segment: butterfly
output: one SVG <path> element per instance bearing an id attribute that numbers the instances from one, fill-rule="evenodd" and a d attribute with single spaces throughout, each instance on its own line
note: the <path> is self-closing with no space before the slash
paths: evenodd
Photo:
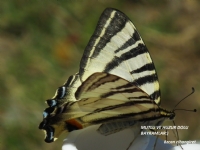
<path id="1" fill-rule="evenodd" d="M 80 67 L 78 73 L 69 77 L 67 81 L 61 86 L 57 90 L 53 98 L 46 100 L 48 106 L 43 113 L 43 121 L 40 123 L 39 128 L 45 131 L 45 142 L 49 143 L 55 141 L 61 133 L 82 129 L 91 125 L 100 124 L 99 128 L 97 130 L 100 134 L 107 135 L 132 127 L 139 122 L 142 125 L 151 125 L 158 126 L 166 119 L 174 119 L 175 115 L 174 111 L 169 111 L 160 107 L 160 91 L 158 77 L 152 60 L 147 48 L 138 32 L 133 24 L 127 16 L 119 10 L 111 8 L 106 8 L 102 14 L 99 20 L 95 30 L 86 47 L 80 62 Z"/>

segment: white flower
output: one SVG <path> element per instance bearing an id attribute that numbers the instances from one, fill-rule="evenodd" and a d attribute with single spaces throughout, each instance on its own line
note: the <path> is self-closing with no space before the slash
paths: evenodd
<path id="1" fill-rule="evenodd" d="M 65 140 L 63 145 L 62 150 L 125 150 L 129 147 L 130 148 L 127 150 L 153 150 L 156 138 L 157 137 L 153 136 L 140 135 L 140 128 L 130 128 L 107 136 L 101 135 L 101 134 L 97 132 L 97 130 L 99 126 L 95 125 L 97 126 L 92 126 L 87 128 L 71 132 L 70 132 Z M 164 144 L 164 140 L 158 139 L 157 141 L 155 150 L 183 150 L 178 146 L 173 147 L 175 146 L 168 144 Z M 185 145 L 181 146 L 186 150 L 200 150 L 200 144 L 189 144 Z M 132 140 L 133 142 L 130 147 L 128 146 L 131 144 Z"/>

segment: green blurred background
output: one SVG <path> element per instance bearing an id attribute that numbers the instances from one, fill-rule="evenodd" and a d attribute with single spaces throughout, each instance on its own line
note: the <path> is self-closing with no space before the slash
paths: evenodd
<path id="1" fill-rule="evenodd" d="M 0 2 L 0 95 L 0 117 L 1 121 L 0 128 L 0 149 L 17 150 L 27 149 L 31 150 L 40 149 L 46 149 L 50 150 L 61 149 L 63 138 L 67 135 L 64 135 L 52 144 L 48 144 L 43 141 L 44 136 L 42 132 L 37 128 L 42 119 L 42 112 L 47 106 L 44 101 L 53 96 L 57 87 L 61 86 L 70 75 L 78 71 L 79 64 L 83 51 L 93 32 L 100 15 L 106 7 L 113 7 L 122 11 L 132 20 L 146 44 L 154 61 L 158 73 L 162 95 L 162 106 L 170 110 L 172 110 L 176 103 L 186 95 L 191 92 L 191 87 L 195 87 L 196 92 L 177 107 L 188 109 L 200 108 L 200 23 L 200 1 L 196 0 L 123 0 L 84 0 L 9 0 Z M 177 111 L 176 121 L 176 125 L 188 125 L 190 130 L 179 130 L 180 139 L 185 140 L 195 140 L 200 139 L 200 111 L 195 113 L 184 111 Z M 171 125 L 171 121 L 167 121 L 165 125 Z"/>

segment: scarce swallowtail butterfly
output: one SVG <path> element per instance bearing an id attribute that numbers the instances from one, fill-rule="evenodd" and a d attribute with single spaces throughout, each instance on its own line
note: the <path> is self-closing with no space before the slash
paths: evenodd
<path id="1" fill-rule="evenodd" d="M 106 135 L 134 126 L 135 123 L 139 123 L 142 125 L 159 125 L 166 119 L 173 119 L 175 115 L 174 111 L 168 111 L 160 107 L 160 92 L 157 74 L 154 65 L 147 48 L 132 22 L 130 20 L 126 15 L 118 10 L 110 8 L 107 8 L 102 14 L 99 20 L 96 28 L 85 50 L 80 63 L 80 67 L 78 73 L 69 77 L 69 78 L 64 84 L 64 85 L 58 88 L 55 95 L 52 99 L 46 100 L 48 106 L 43 113 L 43 121 L 40 123 L 39 128 L 45 131 L 45 141 L 49 143 L 55 141 L 61 133 L 81 129 L 94 124 L 101 124 L 97 131 L 101 134 Z"/>

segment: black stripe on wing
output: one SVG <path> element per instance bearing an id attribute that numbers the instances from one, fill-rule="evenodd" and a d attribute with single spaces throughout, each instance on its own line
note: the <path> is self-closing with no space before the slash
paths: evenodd
<path id="1" fill-rule="evenodd" d="M 76 83 L 79 78 L 79 75 L 76 73 L 75 75 L 71 75 L 68 79 L 64 84 L 65 87 L 73 87 L 75 83 L 75 81 Z"/>
<path id="2" fill-rule="evenodd" d="M 117 120 L 122 120 L 120 119 L 127 120 L 125 119 L 135 118 L 136 116 L 140 116 L 138 120 L 135 121 L 145 121 L 156 120 L 160 118 L 164 118 L 163 117 L 162 115 L 156 116 L 152 116 L 149 114 L 154 113 L 158 112 L 158 114 L 160 110 L 159 106 L 157 109 L 153 108 L 145 111 L 137 112 L 139 113 L 134 113 L 122 114 L 110 117 L 104 118 L 97 118 L 93 119 L 90 123 L 94 124 L 98 124 L 104 122 L 109 122 Z M 146 115 L 150 115 L 152 117 L 145 117 Z M 84 122 L 81 117 L 80 120 Z M 84 119 L 84 116 L 83 117 Z"/>
<path id="3" fill-rule="evenodd" d="M 135 80 L 134 79 L 134 83 L 137 83 L 135 84 L 140 86 L 144 84 L 149 83 L 157 82 L 157 80 L 154 76 L 156 75 L 154 74 L 150 75 L 149 75 L 141 77 Z"/>
<path id="4" fill-rule="evenodd" d="M 134 33 L 132 34 L 131 38 L 126 41 L 121 47 L 114 51 L 115 53 L 119 53 L 117 52 L 124 50 L 130 46 L 135 44 L 137 41 L 141 40 L 141 38 L 138 32 L 134 29 Z"/>
<path id="5" fill-rule="evenodd" d="M 91 118 L 90 115 L 94 116 L 96 113 L 100 113 L 104 111 L 110 111 L 108 110 L 119 108 L 116 106 L 112 106 L 105 108 L 100 109 L 95 111 L 96 112 L 91 113 L 79 118 L 83 123 L 86 118 L 86 121 L 87 123 L 88 121 L 93 124 L 103 123 L 108 122 L 113 122 L 117 120 L 131 120 L 143 122 L 154 121 L 156 121 L 151 123 L 155 124 L 154 123 L 158 124 L 158 122 L 162 121 L 166 118 L 169 118 L 174 117 L 175 114 L 173 112 L 165 110 L 165 109 L 158 107 L 158 105 L 147 100 L 143 100 L 145 101 L 135 101 L 134 103 L 130 103 L 130 105 L 128 105 L 128 103 L 124 105 L 124 107 L 133 107 L 134 109 L 134 105 L 148 104 L 152 105 L 151 108 L 145 108 L 145 110 L 136 112 L 124 113 L 123 112 L 120 114 L 106 117 L 102 118 Z M 88 120 L 87 116 L 92 119 L 90 119 Z M 123 104 L 120 106 L 118 107 L 123 107 L 123 105 Z M 85 118 L 83 117 L 87 117 Z"/>
<path id="6" fill-rule="evenodd" d="M 142 99 L 149 99 L 151 97 L 149 96 L 138 96 L 136 97 L 128 97 L 129 100 Z"/>
<path id="7" fill-rule="evenodd" d="M 123 29 L 128 19 L 125 15 L 117 11 L 113 11 L 113 9 L 106 9 L 102 14 L 99 20 L 94 33 L 90 39 L 89 43 L 88 44 L 85 49 L 83 56 L 80 63 L 81 64 L 80 73 L 82 73 L 87 63 L 87 58 L 90 54 L 91 52 L 90 50 L 94 47 L 95 49 L 91 57 L 94 58 L 99 55 L 99 54 L 101 51 L 106 45 L 114 35 L 115 35 Z M 98 38 L 100 38 L 97 44 L 95 46 L 95 42 L 96 42 Z M 114 13 L 114 16 L 111 18 L 112 13 Z M 109 25 L 105 28 L 106 24 L 108 24 Z M 106 30 L 104 32 L 103 29 L 105 29 Z"/>
<path id="8" fill-rule="evenodd" d="M 110 74 L 102 73 L 96 73 L 94 74 L 89 77 L 88 78 L 88 79 L 83 82 L 81 86 L 79 86 L 75 94 L 75 96 L 78 100 L 81 94 L 83 94 L 83 92 L 87 92 L 98 88 L 100 86 L 104 84 L 114 83 L 115 81 L 119 80 L 119 77 L 113 75 L 111 76 Z"/>
<path id="9" fill-rule="evenodd" d="M 112 105 L 105 107 L 97 109 L 90 113 L 86 115 L 85 116 L 100 112 L 109 110 L 109 111 L 117 108 L 129 106 L 134 107 L 134 105 L 141 104 L 152 104 L 152 102 L 148 100 L 138 100 L 140 101 L 135 100 L 134 101 L 130 101 L 122 103 L 123 104 Z"/>
<path id="10" fill-rule="evenodd" d="M 104 84 L 112 83 L 113 81 L 113 83 L 117 81 L 118 80 L 120 79 L 116 76 L 112 76 L 112 78 L 109 78 L 110 75 L 108 74 L 103 74 L 105 75 L 99 78 L 98 77 L 98 81 L 90 85 L 92 86 L 88 87 L 87 91 L 89 91 L 99 87 L 100 86 Z M 79 90 L 78 88 L 77 92 Z"/>
<path id="11" fill-rule="evenodd" d="M 132 74 L 136 73 L 140 73 L 144 71 L 150 71 L 155 70 L 155 68 L 153 64 L 154 63 L 147 63 L 149 64 L 145 64 L 139 68 L 136 69 L 131 71 L 130 73 Z"/>
<path id="12" fill-rule="evenodd" d="M 139 89 L 137 88 L 133 88 L 131 89 L 126 89 L 122 90 L 112 91 L 109 92 L 101 95 L 101 98 L 106 98 L 116 94 L 122 93 L 120 94 L 130 93 L 139 92 L 143 92 Z M 128 99 L 130 98 L 128 97 L 127 97 Z"/>
<path id="13" fill-rule="evenodd" d="M 138 44 L 138 46 L 125 53 L 123 53 L 120 57 L 114 56 L 116 57 L 109 62 L 108 63 L 105 67 L 106 68 L 102 71 L 106 72 L 109 72 L 117 67 L 123 62 L 127 60 L 131 59 L 137 56 L 148 52 L 148 51 L 145 45 L 143 44 Z"/>
<path id="14" fill-rule="evenodd" d="M 152 100 L 160 98 L 160 90 L 156 90 L 158 91 L 154 91 L 154 93 L 153 93 L 150 95 L 149 95 Z M 160 102 L 157 104 L 160 105 Z"/>

